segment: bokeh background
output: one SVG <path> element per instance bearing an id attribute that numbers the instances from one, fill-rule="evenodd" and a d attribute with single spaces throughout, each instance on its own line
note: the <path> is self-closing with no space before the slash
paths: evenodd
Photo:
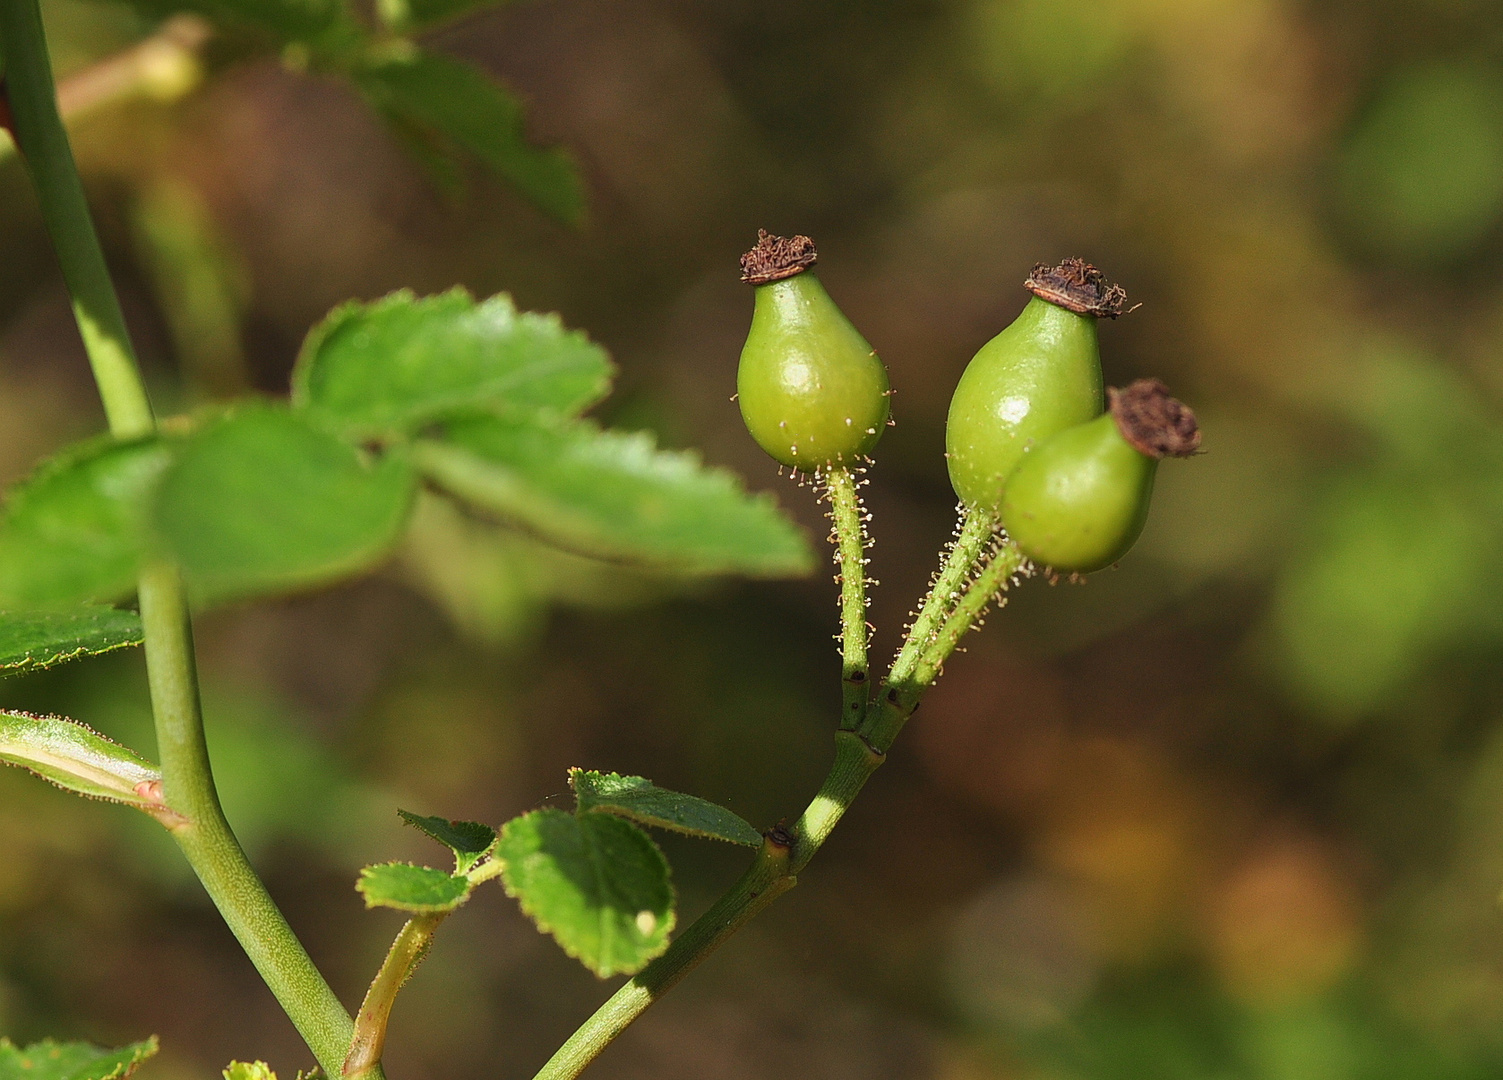
<path id="1" fill-rule="evenodd" d="M 434 48 L 472 59 L 528 97 L 533 134 L 573 150 L 590 186 L 589 221 L 570 230 L 477 172 L 462 193 L 438 191 L 345 87 L 269 57 L 210 63 L 193 92 L 99 110 L 75 127 L 78 153 L 154 391 L 168 412 L 246 388 L 281 395 L 302 335 L 333 303 L 399 288 L 501 290 L 590 331 L 620 362 L 619 390 L 601 413 L 737 470 L 823 537 L 812 493 L 779 476 L 743 431 L 729 393 L 751 303 L 735 265 L 759 226 L 816 237 L 824 283 L 886 360 L 899 393 L 871 478 L 877 651 L 888 655 L 954 521 L 941 451 L 947 398 L 969 355 L 1021 309 L 1029 266 L 1078 254 L 1105 268 L 1143 307 L 1101 331 L 1108 381 L 1161 376 L 1202 415 L 1206 454 L 1163 467 L 1148 533 L 1121 566 L 1076 586 L 1029 581 L 958 658 L 804 880 L 605 1053 L 592 1075 L 607 1078 L 1042 1080 L 1459 1080 L 1503 1071 L 1503 155 L 1503 10 L 1488 0 L 539 0 L 486 11 L 428 38 Z M 394 808 L 494 821 L 565 798 L 568 765 L 632 771 L 727 804 L 762 828 L 798 811 L 825 771 L 839 692 L 831 581 L 676 583 L 560 555 L 433 505 L 401 555 L 372 579 L 305 597 L 205 615 L 199 626 L 211 734 L 229 814 L 300 934 L 352 1006 L 400 922 L 362 907 L 352 881 L 365 861 L 436 858 Z M 10 770 L 0 776 L 0 1030 L 15 1038 L 164 1039 L 149 1080 L 211 1077 L 232 1057 L 266 1059 L 289 1075 L 311 1060 L 164 837 L 128 810 L 81 802 Z M 397 1080 L 527 1077 L 610 989 L 570 962 L 493 888 L 453 918 L 398 1006 L 387 1062 Z M 0 475 L 103 426 L 62 286 L 15 156 L 0 161 Z M 150 752 L 141 656 L 119 655 L 0 685 L 4 705 L 68 714 Z M 76 74 L 152 32 L 130 9 L 90 0 L 45 0 L 57 66 Z M 740 871 L 736 851 L 666 838 L 686 918 Z"/>

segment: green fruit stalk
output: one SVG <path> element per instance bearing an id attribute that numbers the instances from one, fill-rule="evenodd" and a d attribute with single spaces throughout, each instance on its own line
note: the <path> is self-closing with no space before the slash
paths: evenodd
<path id="1" fill-rule="evenodd" d="M 1056 433 L 1097 416 L 1102 409 L 1102 379 L 1096 327 L 1098 317 L 1114 318 L 1123 313 L 1127 294 L 1093 266 L 1078 259 L 1068 259 L 1055 267 L 1038 264 L 1024 284 L 1034 295 L 1015 321 L 980 349 L 965 370 L 953 396 L 947 422 L 946 451 L 952 486 L 964 504 L 996 513 L 1000 507 L 1005 482 L 1024 455 Z"/>
<path id="2" fill-rule="evenodd" d="M 818 258 L 812 241 L 806 236 L 777 237 L 760 230 L 757 246 L 741 257 L 742 280 L 755 286 L 755 307 L 750 330 L 741 354 L 736 385 L 743 421 L 758 444 L 779 463 L 812 473 L 826 466 L 856 464 L 873 450 L 889 419 L 889 384 L 886 370 L 872 348 L 831 299 L 810 268 Z"/>
<path id="3" fill-rule="evenodd" d="M 1193 456 L 1200 444 L 1200 433 L 1193 411 L 1169 395 L 1166 386 L 1157 380 L 1140 380 L 1121 390 L 1110 390 L 1110 410 L 1090 421 L 1060 432 L 1023 458 L 1007 482 L 1000 519 L 1013 543 L 1034 562 L 1060 573 L 1090 573 L 1115 563 L 1134 545 L 1146 522 L 1157 465 L 1162 458 Z"/>

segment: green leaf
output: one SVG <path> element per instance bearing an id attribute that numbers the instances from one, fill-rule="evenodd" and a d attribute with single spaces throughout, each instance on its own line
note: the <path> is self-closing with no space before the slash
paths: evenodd
<path id="1" fill-rule="evenodd" d="M 646 778 L 598 772 L 575 768 L 569 770 L 569 783 L 575 794 L 579 812 L 600 811 L 620 815 L 644 825 L 660 827 L 699 837 L 716 839 L 757 848 L 762 842 L 762 835 L 742 818 L 723 807 L 696 797 L 659 788 Z"/>
<path id="2" fill-rule="evenodd" d="M 493 847 L 497 838 L 496 830 L 485 824 L 466 821 L 454 821 L 438 817 L 420 816 L 404 810 L 397 811 L 405 823 L 418 829 L 453 851 L 456 861 L 456 874 L 463 874 L 475 866 Z"/>
<path id="3" fill-rule="evenodd" d="M 419 468 L 441 487 L 472 504 L 518 522 L 561 547 L 601 558 L 634 560 L 696 574 L 737 572 L 766 578 L 804 575 L 813 568 L 813 555 L 802 533 L 783 516 L 769 496 L 749 496 L 730 472 L 704 467 L 693 453 L 656 450 L 651 434 L 603 430 L 587 422 L 550 427 L 490 417 L 471 417 L 446 424 L 443 441 L 423 440 L 414 449 Z"/>
<path id="4" fill-rule="evenodd" d="M 472 884 L 467 878 L 431 868 L 394 862 L 364 867 L 355 888 L 364 896 L 367 907 L 383 906 L 416 913 L 433 913 L 453 910 L 467 899 Z"/>
<path id="5" fill-rule="evenodd" d="M 575 416 L 608 394 L 613 370 L 606 353 L 580 332 L 565 329 L 557 316 L 519 312 L 504 293 L 479 303 L 459 287 L 438 296 L 418 298 L 405 289 L 370 304 L 354 302 L 340 306 L 306 338 L 294 377 L 294 401 L 353 438 L 404 436 L 439 418 L 459 412 L 501 410 L 517 415 Z"/>
<path id="6" fill-rule="evenodd" d="M 0 612 L 0 674 L 41 670 L 81 657 L 96 655 L 142 643 L 142 627 L 136 613 L 99 605 L 88 605 L 71 611 L 29 612 Z"/>
<path id="7" fill-rule="evenodd" d="M 115 743 L 82 724 L 66 718 L 0 710 L 0 761 L 24 768 L 62 788 L 87 797 L 124 803 L 157 814 L 164 808 L 160 795 L 160 772 L 154 764 L 129 749 Z"/>
<path id="8" fill-rule="evenodd" d="M 59 1043 L 48 1039 L 20 1049 L 7 1038 L 0 1037 L 0 1080 L 120 1080 L 131 1075 L 141 1063 L 158 1051 L 158 1040 L 154 1037 L 117 1049 L 102 1049 L 83 1042 Z"/>
<path id="9" fill-rule="evenodd" d="M 572 814 L 545 808 L 512 820 L 503 828 L 496 855 L 504 862 L 503 885 L 544 933 L 551 934 L 563 949 L 600 977 L 637 972 L 666 948 L 675 917 L 668 863 L 650 837 L 625 820 L 601 813 Z"/>
<path id="10" fill-rule="evenodd" d="M 392 452 L 373 459 L 283 408 L 249 406 L 209 426 L 185 442 L 160 485 L 155 520 L 197 596 L 219 600 L 316 586 L 366 569 L 381 561 L 397 540 L 409 514 L 416 488 L 413 470 L 403 454 Z"/>
<path id="11" fill-rule="evenodd" d="M 277 1074 L 265 1062 L 259 1061 L 250 1063 L 233 1061 L 223 1071 L 224 1080 L 277 1080 Z M 300 1070 L 296 1075 L 298 1080 L 324 1080 L 324 1074 L 319 1067 L 315 1066 L 307 1072 Z"/>
<path id="12" fill-rule="evenodd" d="M 145 545 L 145 518 L 149 497 L 171 457 L 168 447 L 154 440 L 120 443 L 105 438 L 84 443 L 45 463 L 33 476 L 12 491 L 0 522 L 0 608 L 67 608 L 89 600 L 110 601 L 132 593 Z"/>
<path id="13" fill-rule="evenodd" d="M 257 1061 L 251 1063 L 232 1061 L 223 1071 L 224 1080 L 277 1080 L 276 1074 L 265 1062 Z"/>
<path id="14" fill-rule="evenodd" d="M 413 49 L 386 55 L 355 71 L 354 79 L 374 108 L 391 118 L 426 132 L 451 156 L 467 155 L 480 161 L 542 209 L 569 223 L 579 222 L 584 210 L 584 189 L 571 155 L 560 149 L 534 146 L 524 135 L 524 108 L 516 96 L 476 67 L 449 57 Z"/>

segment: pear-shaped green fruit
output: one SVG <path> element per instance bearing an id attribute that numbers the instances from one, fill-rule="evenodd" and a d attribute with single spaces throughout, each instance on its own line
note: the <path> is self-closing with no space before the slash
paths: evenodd
<path id="1" fill-rule="evenodd" d="M 889 418 L 889 384 L 886 370 L 872 348 L 831 299 L 809 267 L 816 260 L 813 244 L 805 237 L 781 238 L 761 232 L 757 247 L 742 258 L 743 280 L 756 285 L 752 324 L 740 358 L 737 381 L 738 402 L 746 426 L 758 444 L 778 462 L 810 473 L 826 466 L 854 463 L 872 452 Z"/>
<path id="2" fill-rule="evenodd" d="M 1055 434 L 1100 414 L 1102 406 L 1102 378 L 1096 326 L 1098 316 L 1114 317 L 1122 312 L 1126 294 L 1083 260 L 1069 259 L 1053 269 L 1039 263 L 1025 284 L 1035 294 L 1015 321 L 980 349 L 965 370 L 953 396 L 947 423 L 946 444 L 949 473 L 955 491 L 965 505 L 998 511 L 1007 478 L 1026 453 Z"/>
<path id="3" fill-rule="evenodd" d="M 1115 563 L 1132 547 L 1146 523 L 1156 469 L 1163 456 L 1188 456 L 1198 449 L 1200 436 L 1193 412 L 1171 397 L 1161 382 L 1143 379 L 1122 391 L 1111 391 L 1112 409 L 1095 419 L 1060 432 L 1023 458 L 1007 481 L 1001 507 L 1001 521 L 1012 541 L 1033 561 L 1058 572 L 1089 573 Z"/>

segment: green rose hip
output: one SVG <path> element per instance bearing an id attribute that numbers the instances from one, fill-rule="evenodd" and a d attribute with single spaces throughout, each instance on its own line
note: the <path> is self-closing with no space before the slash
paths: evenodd
<path id="1" fill-rule="evenodd" d="M 1006 479 L 1027 452 L 1056 433 L 1100 414 L 1102 405 L 1102 379 L 1096 325 L 1099 316 L 1114 318 L 1123 312 L 1126 294 L 1093 266 L 1078 259 L 1068 259 L 1055 268 L 1038 263 L 1025 284 L 1034 295 L 1015 321 L 980 349 L 965 370 L 953 396 L 947 422 L 946 445 L 949 472 L 954 489 L 966 506 L 998 511 Z"/>
<path id="2" fill-rule="evenodd" d="M 854 463 L 872 451 L 889 419 L 888 374 L 875 352 L 835 304 L 810 269 L 818 256 L 808 236 L 776 237 L 761 230 L 757 246 L 741 258 L 742 280 L 755 285 L 755 306 L 751 327 L 741 355 L 737 381 L 738 400 L 745 424 L 757 443 L 778 462 L 811 473 L 825 466 Z"/>
<path id="3" fill-rule="evenodd" d="M 1158 380 L 1141 380 L 1120 391 L 1112 389 L 1110 410 L 1093 420 L 1060 432 L 1023 458 L 1007 482 L 1000 518 L 1010 538 L 1032 561 L 1059 572 L 1089 573 L 1115 563 L 1131 548 L 1145 525 L 1157 464 L 1165 456 L 1189 457 L 1199 448 L 1200 434 L 1193 412 L 1171 396 Z"/>

